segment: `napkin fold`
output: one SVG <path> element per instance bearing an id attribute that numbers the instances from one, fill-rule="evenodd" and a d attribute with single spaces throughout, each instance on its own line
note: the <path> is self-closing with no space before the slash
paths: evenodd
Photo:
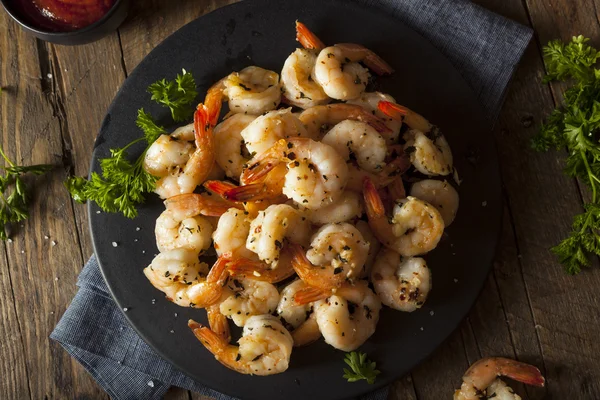
<path id="1" fill-rule="evenodd" d="M 122 312 L 113 301 L 101 274 L 96 260 L 93 255 L 81 272 L 77 284 L 79 290 L 50 337 L 60 343 L 70 355 L 80 362 L 111 397 L 117 400 L 160 399 L 171 386 L 178 386 L 220 400 L 233 400 L 228 396 L 214 391 L 194 381 L 157 355 L 135 332 L 128 324 Z M 382 8 L 427 39 L 447 57 L 470 85 L 483 107 L 486 117 L 492 122 L 496 120 L 503 102 L 507 85 L 533 33 L 531 29 L 493 13 L 465 0 L 363 0 L 359 2 L 371 7 Z M 389 393 L 385 388 L 364 396 L 362 400 L 385 400 Z"/>

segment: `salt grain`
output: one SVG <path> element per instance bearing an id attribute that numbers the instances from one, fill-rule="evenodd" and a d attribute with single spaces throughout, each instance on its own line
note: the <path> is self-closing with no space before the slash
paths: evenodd
<path id="1" fill-rule="evenodd" d="M 429 314 L 432 316 L 434 315 L 434 311 L 432 309 Z"/>
<path id="2" fill-rule="evenodd" d="M 23 250 L 21 250 L 21 254 L 24 254 L 26 252 Z"/>
<path id="3" fill-rule="evenodd" d="M 127 312 L 128 310 L 127 306 L 126 308 L 125 306 L 123 309 L 124 312 Z"/>
<path id="4" fill-rule="evenodd" d="M 48 79 L 52 79 L 53 77 L 54 76 L 50 73 L 48 73 L 47 76 Z"/>
<path id="5" fill-rule="evenodd" d="M 49 238 L 49 236 L 48 235 L 44 235 L 44 239 L 48 240 Z"/>
<path id="6" fill-rule="evenodd" d="M 173 334 L 174 334 L 174 330 L 170 330 L 170 333 Z"/>
<path id="7" fill-rule="evenodd" d="M 177 317 L 178 317 L 178 313 L 174 313 L 174 316 Z"/>
<path id="8" fill-rule="evenodd" d="M 58 281 L 60 279 L 57 277 L 55 277 L 55 281 Z"/>
<path id="9" fill-rule="evenodd" d="M 134 242 L 138 242 L 138 241 L 137 237 L 135 240 L 134 238 Z"/>
<path id="10" fill-rule="evenodd" d="M 8 238 L 7 241 L 8 243 L 12 243 L 14 241 L 12 239 Z"/>
<path id="11" fill-rule="evenodd" d="M 56 246 L 57 242 L 53 240 L 51 243 L 52 246 Z"/>
<path id="12" fill-rule="evenodd" d="M 101 214 L 101 212 L 102 211 L 98 210 L 97 209 L 96 214 Z"/>
<path id="13" fill-rule="evenodd" d="M 484 201 L 481 203 L 482 207 L 486 207 L 487 205 L 487 201 Z"/>
<path id="14" fill-rule="evenodd" d="M 136 227 L 136 231 L 140 231 L 142 229 L 140 227 Z"/>
<path id="15" fill-rule="evenodd" d="M 147 384 L 148 386 L 153 388 L 154 387 L 154 383 L 153 381 L 149 381 Z"/>
<path id="16" fill-rule="evenodd" d="M 50 315 L 53 315 L 55 313 L 52 311 L 51 310 Z"/>
<path id="17" fill-rule="evenodd" d="M 424 331 L 424 328 L 422 327 L 419 328 L 421 329 L 419 330 Z"/>
<path id="18" fill-rule="evenodd" d="M 454 278 L 454 283 L 458 283 L 459 280 L 456 278 Z"/>
<path id="19" fill-rule="evenodd" d="M 118 245 L 118 243 L 113 241 L 112 244 L 113 247 L 117 247 Z"/>
<path id="20" fill-rule="evenodd" d="M 147 252 L 144 250 L 143 249 L 142 254 L 145 254 Z"/>

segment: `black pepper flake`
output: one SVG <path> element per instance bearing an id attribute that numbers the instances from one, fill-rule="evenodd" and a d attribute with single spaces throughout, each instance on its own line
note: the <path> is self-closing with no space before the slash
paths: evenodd
<path id="1" fill-rule="evenodd" d="M 169 277 L 170 276 L 170 272 L 168 271 L 166 271 L 164 275 L 165 277 Z"/>
<path id="2" fill-rule="evenodd" d="M 241 355 L 238 353 L 235 360 L 236 362 L 240 360 L 241 359 Z"/>
<path id="3" fill-rule="evenodd" d="M 260 359 L 263 355 L 264 354 L 260 354 L 253 359 L 252 360 L 252 361 L 256 361 Z"/>
<path id="4" fill-rule="evenodd" d="M 277 248 L 282 248 L 282 244 L 279 240 L 275 240 L 274 243 Z"/>
<path id="5" fill-rule="evenodd" d="M 351 249 L 348 245 L 346 245 L 343 247 L 344 248 L 342 249 L 347 251 Z"/>
<path id="6" fill-rule="evenodd" d="M 336 275 L 342 272 L 343 270 L 343 268 L 342 267 L 338 267 L 334 269 L 333 274 Z"/>
<path id="7" fill-rule="evenodd" d="M 241 83 L 239 83 L 239 86 L 243 88 L 244 90 L 249 91 L 252 89 L 248 87 Z"/>

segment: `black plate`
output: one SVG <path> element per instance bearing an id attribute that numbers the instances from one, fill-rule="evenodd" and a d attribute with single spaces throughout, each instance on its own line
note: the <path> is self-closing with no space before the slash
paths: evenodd
<path id="1" fill-rule="evenodd" d="M 362 346 L 382 372 L 375 385 L 348 383 L 342 377 L 344 354 L 321 341 L 308 347 L 294 350 L 288 372 L 268 377 L 244 376 L 231 371 L 219 364 L 194 337 L 185 324 L 190 317 L 206 323 L 205 311 L 182 308 L 170 303 L 148 283 L 142 272 L 156 253 L 153 231 L 156 218 L 163 209 L 162 203 L 152 194 L 136 220 L 128 220 L 119 215 L 100 213 L 94 204 L 89 207 L 94 248 L 106 280 L 119 306 L 130 309 L 125 314 L 136 331 L 160 354 L 190 376 L 216 390 L 233 396 L 262 400 L 267 392 L 273 398 L 300 399 L 334 399 L 355 396 L 388 384 L 410 370 L 435 350 L 453 331 L 471 307 L 483 285 L 491 266 L 500 229 L 502 205 L 497 156 L 490 131 L 474 94 L 452 65 L 427 41 L 384 12 L 338 0 L 325 2 L 321 0 L 289 1 L 266 0 L 243 2 L 219 9 L 185 26 L 152 51 L 128 78 L 108 111 L 94 150 L 93 171 L 99 170 L 96 159 L 107 156 L 110 147 L 121 147 L 141 134 L 134 125 L 137 109 L 143 107 L 152 114 L 166 119 L 168 111 L 151 103 L 145 89 L 149 84 L 165 77 L 172 79 L 183 68 L 194 73 L 202 94 L 213 82 L 231 72 L 249 65 L 256 65 L 279 71 L 285 59 L 299 45 L 295 42 L 294 20 L 306 22 L 326 43 L 353 42 L 364 44 L 381 55 L 398 71 L 392 77 L 380 80 L 382 89 L 392 94 L 398 101 L 421 113 L 441 127 L 454 151 L 455 163 L 463 182 L 460 188 L 461 203 L 458 217 L 437 249 L 427 256 L 433 275 L 433 290 L 423 309 L 410 314 L 384 309 L 376 333 Z"/>

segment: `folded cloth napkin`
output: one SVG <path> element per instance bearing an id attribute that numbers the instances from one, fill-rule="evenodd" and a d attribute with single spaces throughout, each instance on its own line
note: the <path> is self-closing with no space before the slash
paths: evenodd
<path id="1" fill-rule="evenodd" d="M 78 280 L 79 291 L 51 335 L 70 354 L 80 362 L 112 398 L 119 400 L 160 399 L 171 385 L 181 387 L 218 399 L 228 400 L 232 398 L 207 388 L 186 376 L 156 354 L 130 327 L 121 311 L 112 300 L 101 274 L 96 260 L 93 256 L 84 268 Z M 362 0 L 366 5 L 383 8 L 427 39 L 448 58 L 471 86 L 478 97 L 488 118 L 493 122 L 499 113 L 507 84 L 532 35 L 530 29 L 488 11 L 465 0 Z M 364 397 L 365 400 L 382 400 L 387 398 L 387 388 Z"/>

